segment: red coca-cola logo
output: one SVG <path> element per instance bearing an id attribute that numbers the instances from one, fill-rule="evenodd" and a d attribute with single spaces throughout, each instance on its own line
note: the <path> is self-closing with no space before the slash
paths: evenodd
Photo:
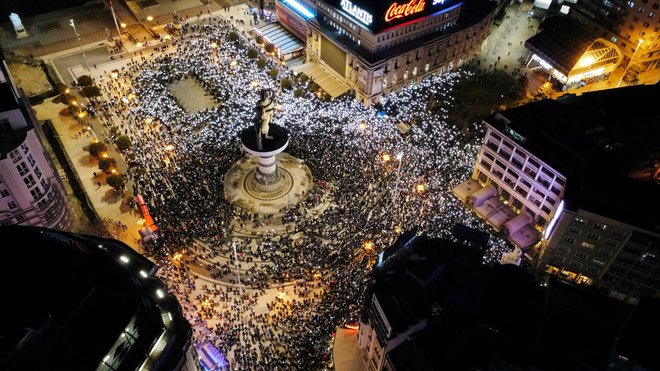
<path id="1" fill-rule="evenodd" d="M 426 4 L 426 0 L 411 0 L 410 2 L 403 4 L 399 4 L 395 2 L 391 4 L 387 11 L 385 15 L 385 21 L 389 22 L 396 19 L 406 17 L 423 11 Z"/>

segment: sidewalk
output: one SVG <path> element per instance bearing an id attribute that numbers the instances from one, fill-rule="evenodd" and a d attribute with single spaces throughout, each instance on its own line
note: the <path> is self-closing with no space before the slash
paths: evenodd
<path id="1" fill-rule="evenodd" d="M 63 116 L 59 114 L 62 109 L 66 109 L 67 105 L 52 103 L 52 99 L 48 99 L 41 104 L 33 106 L 38 120 L 50 119 L 67 155 L 74 166 L 74 171 L 83 184 L 81 184 L 99 216 L 121 222 L 127 226 L 127 230 L 120 232 L 117 237 L 138 252 L 144 253 L 138 242 L 140 226 L 138 222 L 141 218 L 139 212 L 125 205 L 122 200 L 130 194 L 116 195 L 111 188 L 105 184 L 105 177 L 98 168 L 98 161 L 91 156 L 84 148 L 96 138 L 93 132 L 83 130 L 82 126 L 73 118 L 69 116 Z M 114 158 L 121 162 L 121 157 L 114 149 L 114 145 L 108 144 L 109 156 Z M 97 177 L 93 176 L 96 171 Z M 78 134 L 83 131 L 83 135 Z M 100 188 L 97 183 L 101 183 Z"/>

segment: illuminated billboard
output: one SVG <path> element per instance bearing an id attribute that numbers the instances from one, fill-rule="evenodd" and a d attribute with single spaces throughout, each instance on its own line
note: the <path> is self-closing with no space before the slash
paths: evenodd
<path id="1" fill-rule="evenodd" d="M 377 1 L 363 0 L 327 0 L 325 2 L 334 7 L 345 16 L 352 19 L 362 26 L 376 33 L 427 17 L 448 11 L 458 7 L 462 3 L 458 0 L 381 0 Z"/>

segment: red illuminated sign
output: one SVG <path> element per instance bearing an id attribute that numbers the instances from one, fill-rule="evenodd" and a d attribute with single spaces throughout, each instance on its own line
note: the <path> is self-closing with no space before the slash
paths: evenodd
<path id="1" fill-rule="evenodd" d="M 406 17 L 418 13 L 422 12 L 425 8 L 426 2 L 425 0 L 411 0 L 410 2 L 403 4 L 399 4 L 395 2 L 391 4 L 387 11 L 385 15 L 385 21 L 389 22 L 396 19 Z"/>

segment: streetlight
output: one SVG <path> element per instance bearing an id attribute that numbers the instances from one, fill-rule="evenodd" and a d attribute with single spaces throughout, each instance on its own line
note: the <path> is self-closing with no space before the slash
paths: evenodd
<path id="1" fill-rule="evenodd" d="M 232 246 L 235 263 L 237 280 L 239 288 L 239 293 L 241 297 L 240 304 L 240 312 L 239 316 L 240 320 L 240 327 L 241 327 L 239 340 L 244 348 L 245 341 L 244 339 L 245 337 L 245 332 L 246 328 L 244 324 L 243 316 L 244 312 L 244 308 L 242 300 L 242 296 L 244 292 L 242 284 L 240 278 L 240 266 L 236 249 L 236 245 L 233 241 L 231 244 Z"/>
<path id="2" fill-rule="evenodd" d="M 622 75 L 616 86 L 617 87 L 619 87 L 629 67 L 632 62 L 634 57 L 638 50 L 640 46 L 644 41 L 644 40 L 640 38 L 638 41 L 637 47 L 635 48 L 634 52 L 631 57 L 630 60 L 626 66 Z"/>
<path id="3" fill-rule="evenodd" d="M 404 153 L 400 152 L 395 156 L 398 161 L 397 173 L 397 177 L 395 185 L 395 189 L 393 193 L 393 198 L 392 202 L 396 204 L 396 199 L 398 196 L 398 187 L 400 179 L 400 173 L 403 155 L 403 154 Z"/>
<path id="4" fill-rule="evenodd" d="M 73 19 L 70 19 L 70 25 L 73 29 L 78 41 L 80 49 L 82 53 L 85 65 L 87 70 L 89 70 L 89 67 L 86 58 L 86 56 L 82 47 L 81 42 L 80 36 L 78 33 Z"/>

